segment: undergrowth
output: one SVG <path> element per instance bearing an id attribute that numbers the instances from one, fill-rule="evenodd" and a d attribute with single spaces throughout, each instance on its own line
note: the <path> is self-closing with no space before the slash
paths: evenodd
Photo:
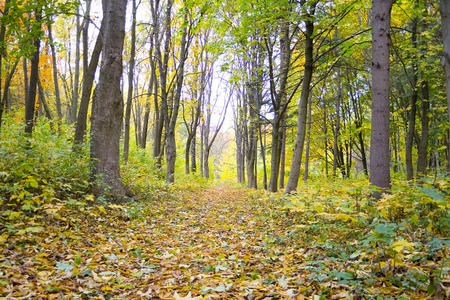
<path id="1" fill-rule="evenodd" d="M 287 238 L 293 243 L 301 239 L 307 239 L 313 248 L 321 250 L 316 253 L 323 253 L 313 259 L 327 262 L 332 261 L 350 262 L 349 270 L 353 270 L 340 281 L 353 286 L 367 285 L 369 281 L 380 281 L 379 278 L 385 277 L 390 287 L 415 293 L 421 291 L 431 294 L 445 296 L 450 270 L 449 252 L 450 246 L 450 203 L 448 178 L 423 178 L 420 183 L 415 184 L 403 181 L 394 182 L 392 191 L 386 194 L 379 200 L 370 197 L 371 193 L 367 180 L 348 181 L 344 183 L 340 181 L 308 184 L 298 189 L 298 193 L 281 197 L 284 202 L 279 208 L 290 216 L 292 222 Z M 316 266 L 313 280 L 320 284 L 334 278 L 336 274 Z M 381 286 L 375 286 L 371 292 L 384 292 Z M 358 263 L 357 271 L 351 266 Z M 324 249 L 327 255 L 323 256 Z"/>

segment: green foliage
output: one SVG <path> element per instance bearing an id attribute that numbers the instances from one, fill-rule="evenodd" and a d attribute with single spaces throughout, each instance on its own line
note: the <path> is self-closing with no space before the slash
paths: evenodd
<path id="1" fill-rule="evenodd" d="M 38 122 L 35 133 L 32 138 L 23 134 L 23 125 L 16 123 L 10 118 L 6 118 L 0 134 L 0 155 L 2 159 L 0 163 L 0 204 L 3 210 L 21 211 L 25 213 L 30 213 L 39 209 L 46 203 L 58 200 L 82 200 L 89 190 L 89 173 L 88 152 L 72 152 L 71 130 L 63 125 L 58 134 L 52 132 L 48 124 L 42 121 Z"/>
<path id="2" fill-rule="evenodd" d="M 335 280 L 340 284 L 350 284 L 354 286 L 364 285 L 384 277 L 392 288 L 401 288 L 406 296 L 420 291 L 438 295 L 442 288 L 441 280 L 448 275 L 449 269 L 448 253 L 450 228 L 450 207 L 449 184 L 447 178 L 438 179 L 424 178 L 421 184 L 413 184 L 406 182 L 394 182 L 395 187 L 390 194 L 386 194 L 379 200 L 371 199 L 367 181 L 341 181 L 310 184 L 299 189 L 298 194 L 281 197 L 284 203 L 280 208 L 287 211 L 293 223 L 291 227 L 292 233 L 291 238 L 301 240 L 307 239 L 314 249 L 327 250 L 325 257 L 317 253 L 314 258 L 324 261 L 324 266 L 319 265 L 310 276 L 311 280 L 321 284 Z M 357 271 L 344 274 L 330 272 L 325 266 L 329 263 L 343 263 L 348 260 L 357 262 L 349 269 Z M 375 285 L 367 292 L 388 293 L 391 289 L 380 289 Z M 429 268 L 440 271 L 430 273 Z"/>

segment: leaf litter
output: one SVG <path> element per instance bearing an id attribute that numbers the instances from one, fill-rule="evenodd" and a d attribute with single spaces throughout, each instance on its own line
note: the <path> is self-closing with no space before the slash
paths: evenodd
<path id="1" fill-rule="evenodd" d="M 312 217 L 306 211 L 308 206 L 298 205 L 300 211 L 279 209 L 285 204 L 281 198 L 260 192 L 221 186 L 147 203 L 132 204 L 128 206 L 114 205 L 93 206 L 82 203 L 58 203 L 46 204 L 32 215 L 20 217 L 10 214 L 9 224 L 2 225 L 0 261 L 0 296 L 13 299 L 263 299 L 389 299 L 423 299 L 427 294 L 448 295 L 448 282 L 445 277 L 432 276 L 436 270 L 448 268 L 435 259 L 428 259 L 417 244 L 402 238 L 391 245 L 392 253 L 377 251 L 370 245 L 383 243 L 385 237 L 393 235 L 392 226 L 380 225 L 370 232 L 361 227 L 357 228 L 353 217 L 329 218 L 322 205 L 315 203 L 317 214 Z M 439 247 L 437 253 L 442 261 L 448 256 L 448 248 Z"/>

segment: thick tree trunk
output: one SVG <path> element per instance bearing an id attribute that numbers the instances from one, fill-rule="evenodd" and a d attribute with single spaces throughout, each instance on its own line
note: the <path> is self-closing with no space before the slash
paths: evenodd
<path id="1" fill-rule="evenodd" d="M 122 55 L 125 32 L 125 13 L 127 0 L 103 0 L 103 15 L 106 20 L 106 27 L 102 52 L 103 54 L 99 78 L 99 82 L 94 92 L 91 122 L 91 157 L 92 167 L 91 179 L 94 183 L 93 192 L 96 197 L 104 196 L 118 202 L 125 200 L 124 196 L 127 191 L 120 178 L 120 138 L 122 126 L 123 112 L 124 105 L 120 85 L 122 73 Z"/>
<path id="2" fill-rule="evenodd" d="M 136 8 L 137 10 L 136 4 L 136 0 L 132 0 L 132 14 L 131 37 L 131 43 L 130 56 L 128 78 L 128 88 L 126 108 L 125 115 L 124 138 L 124 144 L 123 157 L 125 164 L 128 160 L 129 153 L 130 135 L 130 128 L 131 110 L 133 95 L 133 83 L 135 62 L 136 48 Z"/>
<path id="3" fill-rule="evenodd" d="M 295 145 L 290 174 L 289 177 L 285 192 L 287 193 L 296 190 L 300 174 L 301 161 L 303 152 L 306 130 L 307 108 L 308 102 L 313 71 L 313 40 L 312 36 L 314 31 L 314 24 L 312 19 L 308 18 L 305 22 L 305 26 L 306 30 L 305 35 L 305 56 L 304 73 L 300 100 L 297 132 Z M 316 1 L 311 5 L 309 15 L 314 15 L 315 11 Z"/>
<path id="4" fill-rule="evenodd" d="M 450 120 L 450 1 L 446 0 L 440 0 L 440 10 L 441 14 L 442 32 L 444 47 L 443 58 L 443 62 L 445 74 L 446 87 L 448 120 Z M 449 159 L 450 157 L 450 138 L 447 144 L 448 148 L 448 152 L 447 155 Z M 447 162 L 447 169 L 450 173 L 450 158 Z M 450 126 L 449 128 L 449 138 L 450 136 Z"/>
<path id="5" fill-rule="evenodd" d="M 393 0 L 373 0 L 372 7 L 372 13 L 373 17 L 372 26 L 372 106 L 372 118 L 370 156 L 370 184 L 382 190 L 390 189 L 391 185 L 390 176 L 389 132 L 389 93 L 390 89 L 389 76 L 389 59 L 390 41 L 389 36 L 391 11 Z M 376 192 L 372 195 L 377 198 L 381 197 L 381 192 Z"/>

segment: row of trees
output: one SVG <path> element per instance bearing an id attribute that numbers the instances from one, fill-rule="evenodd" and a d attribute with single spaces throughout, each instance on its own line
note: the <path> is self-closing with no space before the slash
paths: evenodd
<path id="1" fill-rule="evenodd" d="M 286 192 L 296 190 L 303 161 L 304 179 L 308 178 L 310 161 L 321 168 L 327 177 L 329 164 L 333 176 L 350 177 L 356 160 L 356 171 L 370 174 L 372 185 L 383 188 L 390 188 L 390 168 L 404 172 L 409 181 L 431 172 L 442 173 L 449 168 L 448 123 L 444 73 L 441 63 L 446 26 L 445 13 L 446 1 L 409 1 L 376 1 L 357 1 L 307 1 L 261 2 L 229 6 L 237 9 L 229 13 L 229 20 L 237 20 L 230 30 L 230 44 L 237 45 L 233 53 L 243 59 L 234 65 L 234 72 L 240 76 L 242 93 L 237 111 L 236 138 L 238 153 L 247 153 L 246 157 L 237 155 L 238 180 L 244 182 L 246 172 L 248 186 L 255 187 L 254 170 L 256 155 L 249 155 L 263 131 L 271 130 L 269 191 L 284 187 L 285 163 L 290 166 Z M 261 143 L 262 173 L 264 186 L 266 181 L 265 145 Z M 267 5 L 277 8 L 268 12 Z M 249 34 L 243 40 L 242 32 Z M 255 138 L 254 127 L 259 133 Z"/>
<path id="2" fill-rule="evenodd" d="M 36 114 L 44 114 L 48 118 L 75 124 L 74 152 L 84 146 L 90 110 L 90 152 L 93 163 L 92 180 L 97 182 L 94 192 L 99 195 L 107 191 L 118 199 L 131 194 L 120 180 L 120 144 L 123 136 L 123 162 L 127 162 L 133 133 L 136 144 L 143 149 L 150 147 L 158 168 L 165 166 L 167 183 L 175 181 L 177 150 L 184 148 L 185 173 L 196 172 L 199 159 L 201 172 L 206 178 L 210 176 L 209 161 L 212 146 L 225 120 L 227 107 L 233 108 L 237 179 L 255 189 L 260 181 L 270 192 L 282 188 L 289 192 L 296 189 L 303 169 L 306 181 L 312 164 L 328 176 L 330 167 L 333 176 L 351 177 L 355 162 L 358 170 L 370 175 L 372 185 L 389 189 L 391 164 L 398 171 L 405 171 L 408 181 L 432 171 L 441 173 L 449 163 L 449 137 L 446 94 L 444 78 L 450 78 L 447 41 L 448 3 L 422 0 L 374 1 L 262 0 L 258 1 L 230 0 L 201 1 L 191 0 L 112 0 L 99 3 L 94 0 L 61 2 L 50 0 L 32 1 L 4 0 L 0 22 L 0 67 L 2 71 L 0 121 L 4 110 L 14 110 L 25 105 L 26 132 L 31 133 Z M 218 77 L 227 77 L 226 92 L 219 95 L 213 88 Z M 176 146 L 181 136 L 184 147 Z M 444 77 L 441 59 L 448 74 Z"/>

